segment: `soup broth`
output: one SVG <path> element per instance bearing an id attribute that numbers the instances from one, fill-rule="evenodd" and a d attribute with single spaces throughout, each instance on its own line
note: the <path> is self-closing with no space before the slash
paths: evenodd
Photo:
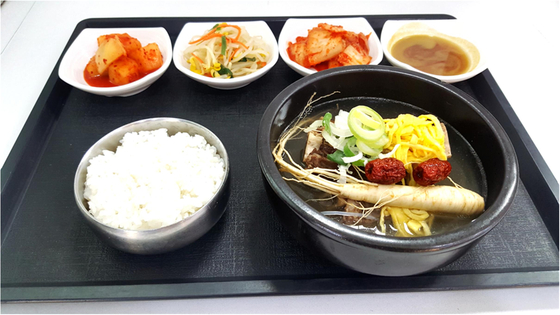
<path id="1" fill-rule="evenodd" d="M 428 35 L 421 34 L 405 37 L 397 41 L 391 48 L 391 54 L 398 60 L 420 70 L 431 74 L 448 76 L 449 75 L 458 75 L 468 72 L 471 66 L 471 63 L 466 52 L 458 45 L 452 41 L 438 36 Z"/>
<path id="2" fill-rule="evenodd" d="M 449 160 L 453 169 L 450 176 L 454 181 L 463 187 L 474 191 L 485 197 L 487 192 L 485 174 L 479 158 L 469 144 L 453 127 L 446 124 L 453 156 Z M 335 116 L 341 108 L 348 111 L 353 107 L 359 105 L 366 105 L 378 112 L 384 118 L 393 118 L 403 113 L 407 113 L 415 115 L 427 114 L 426 111 L 408 104 L 392 100 L 377 98 L 351 98 L 324 103 L 314 107 L 310 115 L 300 122 L 300 127 L 305 128 L 328 112 Z M 336 197 L 324 192 L 293 181 L 286 182 L 296 194 L 319 212 L 344 211 L 344 206 Z M 466 225 L 475 220 L 477 216 L 451 215 L 447 214 L 429 213 L 433 216 L 430 228 L 432 234 L 439 234 L 451 231 Z M 346 224 L 363 232 L 385 235 L 395 235 L 396 229 L 392 224 L 390 215 L 385 217 L 386 234 L 380 230 L 378 224 L 380 209 L 375 209 L 370 215 L 375 220 L 362 220 L 356 224 Z M 294 162 L 305 167 L 302 161 L 307 138 L 307 134 L 301 133 L 300 135 L 288 141 L 285 147 L 292 157 Z M 345 224 L 343 215 L 329 215 L 326 216 L 337 222 Z M 436 185 L 453 185 L 448 178 Z M 291 177 L 291 175 L 282 174 L 287 177 Z M 290 124 L 289 128 L 294 124 Z"/>

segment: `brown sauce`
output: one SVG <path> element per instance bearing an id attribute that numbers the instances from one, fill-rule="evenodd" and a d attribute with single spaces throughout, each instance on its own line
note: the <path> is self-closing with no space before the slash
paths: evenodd
<path id="1" fill-rule="evenodd" d="M 468 72 L 470 68 L 470 62 L 467 54 L 463 49 L 453 42 L 442 37 L 426 35 L 413 35 L 398 40 L 391 48 L 391 54 L 398 60 L 424 72 L 437 75 L 458 75 Z"/>

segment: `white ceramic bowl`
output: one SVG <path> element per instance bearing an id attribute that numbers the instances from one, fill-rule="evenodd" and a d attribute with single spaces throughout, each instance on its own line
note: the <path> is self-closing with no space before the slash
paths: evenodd
<path id="1" fill-rule="evenodd" d="M 265 74 L 275 65 L 278 60 L 278 48 L 275 36 L 266 22 L 262 21 L 243 21 L 227 22 L 235 25 L 244 26 L 250 36 L 261 36 L 269 47 L 271 54 L 271 59 L 265 66 L 254 73 L 239 77 L 229 79 L 211 78 L 195 73 L 190 70 L 190 65 L 183 57 L 184 50 L 190 45 L 189 43 L 193 37 L 198 36 L 209 30 L 215 25 L 225 21 L 217 21 L 215 22 L 192 22 L 186 23 L 178 36 L 174 46 L 173 55 L 173 61 L 176 68 L 194 80 L 214 88 L 226 90 L 240 88 L 245 86 L 261 77 Z"/>
<path id="2" fill-rule="evenodd" d="M 65 54 L 61 62 L 59 69 L 59 76 L 62 80 L 78 89 L 91 93 L 111 97 L 116 96 L 127 97 L 142 92 L 164 74 L 171 62 L 172 44 L 169 36 L 167 32 L 164 28 L 159 27 L 157 28 L 86 28 L 81 32 L 71 45 Z M 114 33 L 127 33 L 131 36 L 138 39 L 143 46 L 153 42 L 157 43 L 162 54 L 163 58 L 163 65 L 157 70 L 136 81 L 121 86 L 111 87 L 92 87 L 86 83 L 83 74 L 85 68 L 91 57 L 95 55 L 98 47 L 97 40 L 99 36 Z"/>
<path id="3" fill-rule="evenodd" d="M 487 61 L 486 56 L 483 52 L 482 45 L 476 35 L 471 32 L 461 21 L 453 19 L 445 20 L 389 20 L 384 24 L 381 35 L 381 41 L 384 53 L 390 63 L 394 66 L 419 72 L 436 78 L 444 82 L 451 83 L 459 82 L 469 79 L 487 69 Z M 478 65 L 471 71 L 463 74 L 448 76 L 436 75 L 421 71 L 413 67 L 394 58 L 388 50 L 388 43 L 398 29 L 407 24 L 413 22 L 420 22 L 444 34 L 465 39 L 475 45 L 479 51 L 480 55 L 480 59 Z"/>
<path id="4" fill-rule="evenodd" d="M 303 18 L 290 18 L 285 23 L 279 36 L 278 43 L 280 55 L 286 64 L 301 75 L 305 76 L 318 72 L 315 69 L 303 67 L 290 59 L 287 53 L 288 42 L 295 42 L 297 37 L 301 36 L 306 37 L 309 30 L 321 23 L 327 23 L 333 25 L 341 25 L 345 30 L 357 33 L 363 32 L 366 35 L 371 34 L 368 42 L 370 51 L 369 54 L 372 58 L 370 65 L 377 65 L 383 60 L 383 53 L 380 41 L 377 35 L 367 20 L 363 18 L 315 18 L 311 19 Z"/>

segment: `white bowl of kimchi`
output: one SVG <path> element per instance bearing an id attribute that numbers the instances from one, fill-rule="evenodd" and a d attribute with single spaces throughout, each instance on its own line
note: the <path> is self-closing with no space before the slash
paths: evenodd
<path id="1" fill-rule="evenodd" d="M 171 63 L 172 44 L 168 33 L 165 28 L 160 27 L 148 28 L 137 27 L 139 28 L 87 28 L 83 30 L 72 43 L 64 55 L 60 64 L 58 72 L 59 76 L 63 81 L 76 88 L 90 93 L 110 97 L 126 97 L 137 94 L 145 90 L 163 75 Z M 91 57 L 95 55 L 99 47 L 97 39 L 102 35 L 113 34 L 123 34 L 124 32 L 134 38 L 138 39 L 143 46 L 149 43 L 157 43 L 161 52 L 163 60 L 163 65 L 158 69 L 133 82 L 119 86 L 105 87 L 90 86 L 86 81 L 84 77 L 84 70 Z"/>
<path id="2" fill-rule="evenodd" d="M 241 21 L 229 22 L 218 21 L 214 22 L 190 22 L 185 24 L 176 41 L 173 52 L 173 61 L 177 69 L 192 79 L 214 88 L 227 90 L 241 88 L 263 76 L 275 65 L 278 59 L 278 48 L 275 36 L 266 22 L 262 21 Z M 232 67 L 231 74 L 222 72 L 235 62 L 237 66 L 245 56 L 251 56 L 244 63 L 255 63 L 260 62 L 256 71 L 239 75 Z M 221 51 L 222 43 L 221 36 L 207 40 L 198 41 L 205 35 L 212 32 L 224 36 L 224 42 L 228 36 L 224 51 Z M 202 45 L 208 50 L 207 55 L 203 50 L 193 51 L 193 45 Z M 259 60 L 254 60 L 255 54 L 251 55 L 255 50 L 259 51 Z M 242 31 L 242 36 L 236 40 L 238 26 Z M 225 29 L 230 25 L 237 26 Z"/>
<path id="3" fill-rule="evenodd" d="M 328 68 L 349 65 L 377 65 L 383 60 L 383 52 L 379 38 L 367 20 L 363 18 L 290 18 L 286 22 L 279 36 L 278 43 L 280 56 L 286 64 L 301 75 L 306 76 Z"/>

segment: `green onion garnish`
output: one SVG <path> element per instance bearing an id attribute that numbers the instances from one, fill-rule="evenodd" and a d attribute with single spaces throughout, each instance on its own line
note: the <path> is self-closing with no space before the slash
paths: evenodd
<path id="1" fill-rule="evenodd" d="M 332 118 L 332 114 L 329 112 L 327 112 L 324 116 L 322 122 L 322 124 L 328 134 L 331 135 L 332 133 L 331 134 L 330 122 Z"/>
<path id="2" fill-rule="evenodd" d="M 226 48 L 226 37 L 224 34 L 221 38 L 222 43 L 221 54 L 225 56 Z"/>

